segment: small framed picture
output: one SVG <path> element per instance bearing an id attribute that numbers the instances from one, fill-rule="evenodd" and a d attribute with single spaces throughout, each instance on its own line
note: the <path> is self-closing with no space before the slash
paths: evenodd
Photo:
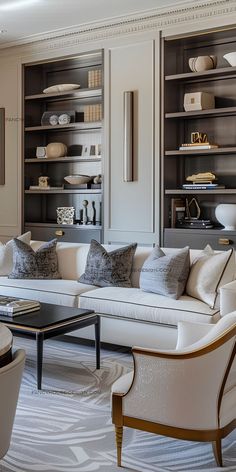
<path id="1" fill-rule="evenodd" d="M 95 147 L 95 156 L 100 157 L 101 155 L 101 144 L 96 144 Z"/>
<path id="2" fill-rule="evenodd" d="M 83 145 L 82 148 L 82 157 L 88 157 L 92 154 L 90 154 L 90 150 L 91 146 L 89 145 Z"/>

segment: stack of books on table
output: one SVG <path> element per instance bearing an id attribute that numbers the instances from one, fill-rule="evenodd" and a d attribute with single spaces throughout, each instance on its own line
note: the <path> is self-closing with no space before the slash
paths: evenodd
<path id="1" fill-rule="evenodd" d="M 25 314 L 30 312 L 37 311 L 40 309 L 40 304 L 38 301 L 21 299 L 13 297 L 4 296 L 0 296 L 0 315 L 11 317 L 13 317 L 18 315 Z"/>

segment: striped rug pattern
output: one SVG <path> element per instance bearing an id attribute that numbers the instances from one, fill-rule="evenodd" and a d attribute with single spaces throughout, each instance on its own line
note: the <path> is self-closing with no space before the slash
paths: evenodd
<path id="1" fill-rule="evenodd" d="M 116 455 L 114 434 L 110 416 L 110 389 L 113 382 L 123 374 L 132 370 L 132 356 L 124 350 L 114 351 L 102 350 L 102 367 L 99 371 L 95 370 L 95 355 L 94 348 L 56 340 L 45 341 L 43 373 L 43 389 L 40 393 L 36 389 L 35 365 L 36 361 L 35 344 L 33 340 L 15 338 L 14 348 L 26 348 L 27 359 L 16 416 L 11 446 L 0 467 L 1 472 L 90 472 L 97 471 L 106 472 L 131 471 L 150 472 L 192 472 L 196 471 L 215 472 L 223 470 L 215 466 L 211 445 L 175 440 L 125 428 L 123 452 L 123 469 L 116 467 Z M 236 431 L 223 441 L 224 472 L 236 471 Z"/>

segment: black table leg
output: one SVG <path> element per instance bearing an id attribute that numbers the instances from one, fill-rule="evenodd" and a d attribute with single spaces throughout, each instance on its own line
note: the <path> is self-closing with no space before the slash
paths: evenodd
<path id="1" fill-rule="evenodd" d="M 36 333 L 37 351 L 37 386 L 38 390 L 41 390 L 42 378 L 42 371 L 43 353 L 43 341 L 44 337 L 43 333 Z"/>
<path id="2" fill-rule="evenodd" d="M 95 340 L 96 358 L 96 369 L 100 369 L 100 316 L 97 316 L 97 320 L 95 324 Z"/>

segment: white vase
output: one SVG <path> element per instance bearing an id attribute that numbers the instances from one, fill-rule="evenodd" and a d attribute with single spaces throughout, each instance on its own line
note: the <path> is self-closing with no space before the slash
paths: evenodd
<path id="1" fill-rule="evenodd" d="M 216 207 L 215 211 L 215 215 L 218 221 L 223 225 L 225 230 L 236 230 L 236 204 L 220 204 Z"/>

